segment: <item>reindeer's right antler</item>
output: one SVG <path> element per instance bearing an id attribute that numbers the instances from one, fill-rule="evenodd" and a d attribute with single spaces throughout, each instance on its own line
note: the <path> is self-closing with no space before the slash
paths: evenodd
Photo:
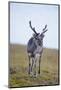
<path id="1" fill-rule="evenodd" d="M 35 27 L 32 27 L 31 22 L 30 20 L 29 22 L 30 28 L 33 30 L 36 35 L 37 35 L 37 32 L 35 31 Z"/>

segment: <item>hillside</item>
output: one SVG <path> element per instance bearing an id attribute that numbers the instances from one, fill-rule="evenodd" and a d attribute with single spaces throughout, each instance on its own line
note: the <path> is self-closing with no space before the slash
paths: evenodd
<path id="1" fill-rule="evenodd" d="M 10 52 L 9 50 L 9 87 L 17 87 L 28 86 L 43 85 L 57 85 L 58 83 L 58 50 L 52 49 L 44 48 L 41 60 L 41 72 L 40 76 L 39 76 L 36 78 L 30 77 L 28 74 L 28 58 L 27 53 L 26 46 L 22 45 L 17 45 L 11 44 L 9 48 Z"/>

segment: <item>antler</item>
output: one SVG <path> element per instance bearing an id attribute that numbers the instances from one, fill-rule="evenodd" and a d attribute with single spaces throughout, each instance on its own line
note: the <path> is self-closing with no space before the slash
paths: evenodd
<path id="1" fill-rule="evenodd" d="M 30 27 L 34 32 L 36 34 L 38 33 L 35 31 L 35 27 L 32 27 L 31 22 L 30 20 L 29 23 Z"/>
<path id="2" fill-rule="evenodd" d="M 47 28 L 46 30 L 41 33 L 44 33 L 49 30 Z"/>
<path id="3" fill-rule="evenodd" d="M 42 34 L 46 32 L 48 29 L 46 29 L 47 27 L 47 23 L 43 29 L 43 30 Z"/>
<path id="4" fill-rule="evenodd" d="M 47 23 L 43 29 L 43 32 L 47 27 Z"/>

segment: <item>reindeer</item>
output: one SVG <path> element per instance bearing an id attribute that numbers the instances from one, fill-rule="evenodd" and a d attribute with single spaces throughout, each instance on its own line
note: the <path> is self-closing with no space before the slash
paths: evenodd
<path id="1" fill-rule="evenodd" d="M 45 35 L 43 34 L 47 31 L 46 27 L 47 29 L 47 25 L 45 25 L 45 27 L 43 29 L 41 34 L 36 32 L 35 27 L 32 27 L 31 22 L 30 20 L 29 23 L 31 30 L 35 33 L 33 35 L 28 42 L 27 46 L 27 50 L 29 61 L 29 68 L 28 73 L 33 76 L 35 77 L 39 74 L 40 76 L 40 68 L 41 58 L 43 50 L 43 39 Z"/>

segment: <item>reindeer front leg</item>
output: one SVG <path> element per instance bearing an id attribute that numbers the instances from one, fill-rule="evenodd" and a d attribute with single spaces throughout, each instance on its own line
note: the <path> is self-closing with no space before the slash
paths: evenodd
<path id="1" fill-rule="evenodd" d="M 29 69 L 28 74 L 30 74 L 31 70 L 31 65 L 30 56 L 28 56 L 29 58 Z"/>
<path id="2" fill-rule="evenodd" d="M 40 67 L 41 59 L 41 55 L 39 58 L 39 67 L 38 74 L 40 74 Z"/>
<path id="3" fill-rule="evenodd" d="M 39 69 L 38 65 L 39 67 L 38 62 L 39 58 L 39 54 L 37 54 L 35 55 L 34 64 L 34 76 L 37 77 L 38 75 L 38 67 Z"/>
<path id="4" fill-rule="evenodd" d="M 31 75 L 33 75 L 33 71 L 34 61 L 34 57 L 32 57 L 31 55 L 27 57 L 29 57 L 29 72 L 27 72 Z"/>

